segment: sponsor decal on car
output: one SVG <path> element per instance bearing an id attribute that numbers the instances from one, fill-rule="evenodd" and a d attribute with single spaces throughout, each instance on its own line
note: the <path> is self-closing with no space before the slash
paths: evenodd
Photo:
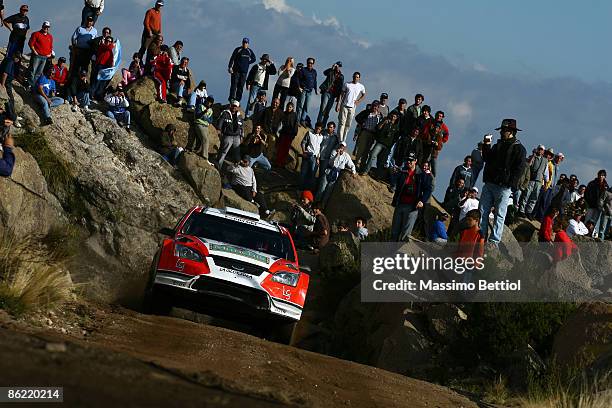
<path id="1" fill-rule="evenodd" d="M 249 274 L 231 269 L 222 267 L 219 268 L 220 271 L 234 274 L 238 276 L 244 277 L 249 279 L 253 279 L 253 276 L 249 275 Z"/>
<path id="2" fill-rule="evenodd" d="M 213 251 L 225 252 L 231 254 L 238 255 L 250 258 L 258 261 L 264 263 L 269 264 L 269 258 L 258 253 L 247 249 L 235 247 L 230 245 L 218 244 L 210 244 L 209 248 Z"/>

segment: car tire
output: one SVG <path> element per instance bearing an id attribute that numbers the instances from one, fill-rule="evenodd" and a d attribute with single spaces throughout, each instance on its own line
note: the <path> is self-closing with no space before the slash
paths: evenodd
<path id="1" fill-rule="evenodd" d="M 154 287 L 152 287 L 145 292 L 144 300 L 143 305 L 143 311 L 148 314 L 159 315 L 169 315 L 172 309 L 172 304 L 168 296 L 163 293 L 160 293 L 160 291 Z"/>
<path id="2" fill-rule="evenodd" d="M 279 343 L 287 345 L 291 345 L 294 331 L 297 324 L 297 322 L 282 322 L 280 323 L 275 323 L 270 325 L 268 329 L 268 336 L 265 336 L 270 340 Z"/>

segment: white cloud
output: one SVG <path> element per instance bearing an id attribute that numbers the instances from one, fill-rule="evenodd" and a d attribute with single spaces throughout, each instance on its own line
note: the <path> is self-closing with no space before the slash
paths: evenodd
<path id="1" fill-rule="evenodd" d="M 286 4 L 285 0 L 262 0 L 262 3 L 266 10 L 273 10 L 282 14 L 290 14 L 298 16 L 303 16 L 302 12 L 297 9 Z"/>
<path id="2" fill-rule="evenodd" d="M 473 64 L 473 68 L 475 71 L 482 72 L 488 72 L 488 68 L 482 64 L 478 62 L 476 62 Z"/>
<path id="3" fill-rule="evenodd" d="M 450 109 L 450 113 L 453 119 L 461 122 L 462 123 L 466 124 L 470 122 L 472 118 L 473 109 L 469 102 L 465 101 L 459 102 L 450 102 L 449 105 Z"/>

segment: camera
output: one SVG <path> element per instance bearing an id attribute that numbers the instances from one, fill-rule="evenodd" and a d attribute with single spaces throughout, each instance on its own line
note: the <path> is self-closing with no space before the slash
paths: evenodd
<path id="1" fill-rule="evenodd" d="M 493 136 L 492 134 L 488 134 L 484 136 L 484 141 L 487 142 L 491 142 L 493 140 Z"/>

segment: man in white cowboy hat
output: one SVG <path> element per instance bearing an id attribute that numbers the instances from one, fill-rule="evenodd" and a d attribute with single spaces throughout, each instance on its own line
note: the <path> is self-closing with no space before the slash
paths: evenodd
<path id="1" fill-rule="evenodd" d="M 517 189 L 526 164 L 526 149 L 516 137 L 518 131 L 516 119 L 504 119 L 500 127 L 496 129 L 500 131 L 501 138 L 492 146 L 492 136 L 486 135 L 483 141 L 483 149 L 482 154 L 485 165 L 483 175 L 484 186 L 480 201 L 481 219 L 481 235 L 488 238 L 488 241 L 496 247 L 501 241 L 508 204 L 513 190 Z M 493 207 L 495 208 L 494 224 L 490 236 L 488 233 L 489 215 Z"/>

